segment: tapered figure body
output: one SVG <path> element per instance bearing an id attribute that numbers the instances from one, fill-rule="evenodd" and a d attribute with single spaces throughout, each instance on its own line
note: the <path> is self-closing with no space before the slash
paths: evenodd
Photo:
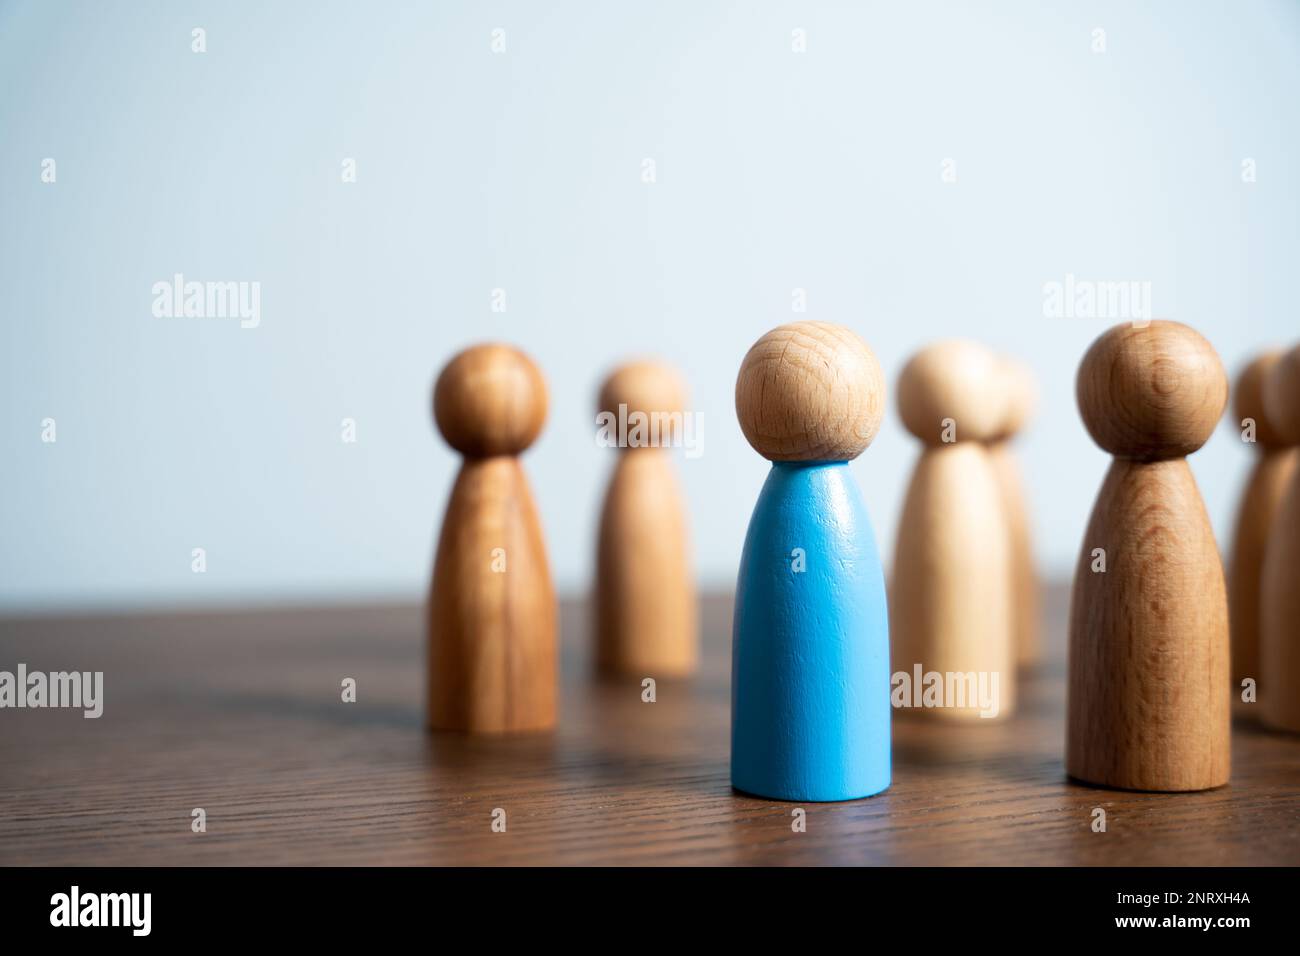
<path id="1" fill-rule="evenodd" d="M 1008 396 L 997 355 L 983 346 L 967 341 L 945 341 L 921 350 L 905 367 L 899 379 L 899 409 L 904 425 L 925 444 L 907 492 L 898 527 L 891 606 L 893 666 L 896 672 L 943 675 L 944 696 L 937 704 L 916 709 L 915 713 L 955 719 L 990 719 L 1010 715 L 1015 703 L 1016 647 L 1012 613 L 1011 542 L 1003 506 L 1004 492 L 986 444 L 1007 431 Z"/>
<path id="2" fill-rule="evenodd" d="M 1008 538 L 1011 629 L 1018 667 L 1029 668 L 1040 662 L 1042 654 L 1039 617 L 1040 609 L 1040 586 L 1034 554 L 1025 485 L 1012 445 L 1015 438 L 1022 430 L 1034 407 L 1037 391 L 1032 372 L 1020 363 L 1004 359 L 1002 365 L 1009 398 L 1002 429 L 986 447 L 997 478 Z"/>
<path id="3" fill-rule="evenodd" d="M 1136 790 L 1185 791 L 1217 787 L 1229 779 L 1229 652 L 1226 592 L 1221 561 L 1201 496 L 1185 458 L 1207 441 L 1227 402 L 1227 379 L 1214 348 L 1194 330 L 1175 322 L 1155 321 L 1144 327 L 1119 325 L 1101 336 L 1084 356 L 1077 379 L 1078 404 L 1085 426 L 1098 445 L 1115 456 L 1092 511 L 1075 574 L 1070 613 L 1066 771 L 1073 777 L 1097 785 Z"/>
<path id="4" fill-rule="evenodd" d="M 1263 383 L 1282 355 L 1271 351 L 1250 362 L 1238 377 L 1234 394 L 1235 425 L 1257 454 L 1238 506 L 1228 576 L 1232 672 L 1231 683 L 1234 712 L 1243 717 L 1257 716 L 1258 706 L 1257 694 L 1260 677 L 1260 631 L 1262 575 L 1266 547 L 1278 517 L 1283 496 L 1295 471 L 1296 453 L 1289 440 L 1273 426 L 1263 404 Z M 1256 694 L 1246 694 L 1250 682 L 1254 681 Z"/>
<path id="5" fill-rule="evenodd" d="M 466 457 L 448 502 L 435 558 L 428 622 L 428 723 L 430 728 L 485 733 L 543 730 L 554 726 L 556 713 L 557 611 L 540 523 L 518 455 L 536 439 L 546 418 L 547 396 L 542 374 L 522 352 L 504 345 L 480 345 L 460 353 L 442 372 L 435 387 L 434 408 L 436 423 L 449 444 Z"/>
<path id="6" fill-rule="evenodd" d="M 887 608 L 882 569 L 868 516 L 847 464 L 867 447 L 878 431 L 884 408 L 883 376 L 874 355 L 851 330 L 825 323 L 802 322 L 779 327 L 761 338 L 745 356 L 736 384 L 736 409 L 745 438 L 773 465 L 752 516 L 742 553 L 733 626 L 732 709 L 732 785 L 742 791 L 770 798 L 805 801 L 848 800 L 878 793 L 890 783 L 890 723 Z"/>
<path id="7" fill-rule="evenodd" d="M 1261 720 L 1271 727 L 1300 734 L 1300 464 L 1292 472 L 1267 543 L 1262 571 L 1259 702 Z M 1267 415 L 1283 442 L 1292 445 L 1300 444 L 1300 345 L 1283 355 L 1269 372 L 1265 381 L 1264 404 Z"/>
<path id="8" fill-rule="evenodd" d="M 688 544 L 685 504 L 666 448 L 682 442 L 685 387 L 672 369 L 650 362 L 634 362 L 617 369 L 600 390 L 599 412 L 613 419 L 625 439 L 604 502 L 600 522 L 595 595 L 596 617 L 596 657 L 599 670 L 608 675 L 665 678 L 685 676 L 694 671 L 697 655 L 697 609 Z"/>

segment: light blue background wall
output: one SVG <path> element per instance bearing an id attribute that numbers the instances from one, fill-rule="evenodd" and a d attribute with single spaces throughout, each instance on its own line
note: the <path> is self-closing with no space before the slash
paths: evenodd
<path id="1" fill-rule="evenodd" d="M 972 336 L 1027 358 L 1042 376 L 1042 407 L 1022 445 L 1042 561 L 1052 573 L 1068 570 L 1107 460 L 1082 431 L 1073 402 L 1074 368 L 1106 321 L 1043 317 L 1043 283 L 1066 277 L 1150 281 L 1155 314 L 1194 324 L 1217 346 L 1231 372 L 1257 347 L 1300 337 L 1295 291 L 1300 253 L 1300 5 L 1293 3 L 692 3 L 0 3 L 0 477 L 0 603 L 9 608 L 421 596 L 456 460 L 432 430 L 428 401 L 434 373 L 453 352 L 478 339 L 510 339 L 534 354 L 552 382 L 552 418 L 527 460 L 562 588 L 585 588 L 609 452 L 594 445 L 593 393 L 604 370 L 624 356 L 655 352 L 683 368 L 705 421 L 703 457 L 681 461 L 702 581 L 731 587 L 749 513 L 767 470 L 736 427 L 731 390 L 742 353 L 766 328 L 801 316 L 849 324 L 874 347 L 892 381 L 911 351 L 937 336 Z M 153 317 L 151 285 L 178 272 L 191 279 L 260 281 L 262 323 Z M 915 447 L 891 412 L 877 443 L 854 465 L 888 556 Z M 1226 424 L 1193 461 L 1222 544 L 1249 454 Z M 808 290 L 807 316 L 790 314 L 794 287 Z M 193 547 L 207 549 L 208 573 L 190 573 Z M 341 418 L 357 419 L 358 443 L 340 441 Z M 791 53 L 792 29 L 807 30 L 807 53 Z M 207 29 L 207 53 L 190 51 L 195 26 Z M 508 312 L 490 311 L 494 287 L 506 288 Z M 356 158 L 358 182 L 340 182 L 344 158 Z M 40 182 L 45 157 L 57 160 L 57 183 Z M 1242 183 L 1242 159 L 1257 161 L 1258 182 Z M 57 443 L 40 441 L 45 417 L 57 420 Z M 658 182 L 642 183 L 642 159 L 656 160 Z M 492 29 L 505 29 L 506 53 L 490 51 Z M 940 180 L 944 159 L 956 160 L 957 183 Z M 1106 53 L 1091 51 L 1096 27 L 1106 30 Z"/>

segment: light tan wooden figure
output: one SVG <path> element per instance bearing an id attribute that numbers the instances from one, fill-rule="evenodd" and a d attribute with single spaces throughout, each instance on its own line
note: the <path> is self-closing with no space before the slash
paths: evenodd
<path id="1" fill-rule="evenodd" d="M 1004 421 L 998 434 L 988 444 L 989 453 L 997 476 L 1009 540 L 1011 603 L 1011 622 L 1018 666 L 1026 669 L 1039 663 L 1042 654 L 1040 628 L 1040 586 L 1034 554 L 1027 499 L 1021 473 L 1012 445 L 1015 436 L 1022 431 L 1037 402 L 1037 385 L 1031 370 L 1019 361 L 1003 358 L 1002 384 L 1009 391 Z"/>
<path id="2" fill-rule="evenodd" d="M 1230 684 L 1234 711 L 1242 717 L 1257 717 L 1260 674 L 1260 607 L 1263 563 L 1267 543 L 1279 513 L 1281 501 L 1295 470 L 1297 454 L 1291 442 L 1273 426 L 1264 406 L 1263 383 L 1282 355 L 1280 351 L 1260 355 L 1243 369 L 1237 380 L 1234 396 L 1234 428 L 1239 428 L 1243 441 L 1251 441 L 1258 452 L 1241 498 L 1237 513 L 1228 576 L 1232 673 Z M 1243 699 L 1245 681 L 1254 681 L 1255 703 Z"/>
<path id="3" fill-rule="evenodd" d="M 595 598 L 595 643 L 597 668 L 602 674 L 660 678 L 682 677 L 694 672 L 697 656 L 697 606 L 690 561 L 685 505 L 666 447 L 682 440 L 686 390 L 681 378 L 669 367 L 650 361 L 637 361 L 618 368 L 607 378 L 599 394 L 598 411 L 613 417 L 625 447 L 620 447 L 601 513 L 597 551 Z"/>
<path id="4" fill-rule="evenodd" d="M 531 445 L 541 431 L 547 413 L 547 390 L 541 372 L 525 354 L 508 345 L 484 344 L 460 352 L 442 371 L 434 388 L 434 418 L 446 441 L 465 457 L 450 496 L 436 551 L 428 621 L 428 723 L 431 728 L 483 733 L 544 730 L 556 721 L 557 611 L 542 531 L 526 478 L 517 456 Z"/>
<path id="5" fill-rule="evenodd" d="M 1213 347 L 1197 331 L 1176 322 L 1155 321 L 1143 327 L 1127 324 L 1113 328 L 1096 340 L 1082 359 L 1075 388 L 1083 422 L 1096 443 L 1114 456 L 1089 520 L 1075 574 L 1070 611 L 1066 768 L 1071 777 L 1097 785 L 1134 790 L 1187 791 L 1212 788 L 1228 782 L 1230 768 L 1229 635 L 1224 572 L 1205 506 L 1185 456 L 1199 449 L 1212 433 L 1228 401 L 1227 377 Z"/>
<path id="6" fill-rule="evenodd" d="M 898 406 L 904 426 L 925 444 L 909 485 L 898 527 L 891 589 L 890 616 L 893 668 L 921 678 L 937 673 L 947 693 L 940 706 L 921 708 L 921 713 L 965 719 L 1004 717 L 1014 711 L 1016 651 L 1011 624 L 1010 550 L 998 477 L 986 445 L 1006 429 L 1008 392 L 1003 386 L 1001 362 L 992 350 L 973 342 L 954 340 L 937 343 L 917 353 L 905 366 L 898 383 Z M 969 691 L 981 681 L 989 694 L 996 692 L 996 707 L 981 706 Z M 955 696 L 964 689 L 964 701 Z"/>
<path id="7" fill-rule="evenodd" d="M 1259 702 L 1260 716 L 1264 723 L 1274 728 L 1300 733 L 1300 466 L 1296 466 L 1284 494 L 1266 550 L 1262 575 L 1261 608 Z M 1268 373 L 1264 388 L 1264 407 L 1269 420 L 1285 443 L 1300 444 L 1300 349 L 1299 345 L 1283 355 Z"/>

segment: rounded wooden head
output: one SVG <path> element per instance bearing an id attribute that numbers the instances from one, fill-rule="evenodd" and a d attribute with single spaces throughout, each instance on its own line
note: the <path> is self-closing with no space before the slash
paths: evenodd
<path id="1" fill-rule="evenodd" d="M 1082 359 L 1076 383 L 1077 400 L 1084 424 L 1096 443 L 1115 456 L 1142 460 L 1180 458 L 1200 448 L 1211 435 L 1226 406 L 1228 391 L 1227 375 L 1213 346 L 1196 331 L 1181 323 L 1157 320 L 1142 328 L 1129 324 L 1113 327 L 1096 340 Z"/>
<path id="2" fill-rule="evenodd" d="M 628 413 L 639 411 L 648 414 L 656 412 L 670 413 L 683 411 L 686 401 L 686 387 L 684 381 L 672 367 L 650 360 L 640 360 L 627 363 L 615 369 L 604 381 L 599 394 L 597 411 L 618 413 L 620 403 L 626 406 Z"/>
<path id="3" fill-rule="evenodd" d="M 994 441 L 1008 440 L 1023 430 L 1038 402 L 1038 387 L 1036 377 L 1028 365 L 1017 359 L 1004 355 L 1000 360 L 1000 379 L 1006 394 L 1006 399 L 1002 421 Z"/>
<path id="4" fill-rule="evenodd" d="M 1265 378 L 1263 389 L 1263 405 L 1269 421 L 1280 440 L 1279 444 L 1290 445 L 1300 444 L 1300 344 L 1279 356 Z M 1257 438 L 1263 432 L 1257 431 Z"/>
<path id="5" fill-rule="evenodd" d="M 1266 407 L 1264 395 L 1265 384 L 1272 370 L 1277 367 L 1283 355 L 1281 351 L 1274 350 L 1262 353 L 1244 367 L 1239 374 L 1233 391 L 1234 425 L 1238 427 L 1244 419 L 1252 419 L 1255 423 L 1255 436 L 1257 444 L 1263 447 L 1285 446 L 1295 443 L 1275 427 Z"/>
<path id="6" fill-rule="evenodd" d="M 668 446 L 679 438 L 677 430 L 683 426 L 680 413 L 684 411 L 686 399 L 686 385 L 673 368 L 648 359 L 628 363 L 614 370 L 604 382 L 598 397 L 598 411 L 615 415 L 677 416 L 675 420 L 666 418 L 653 426 L 652 433 L 656 437 L 647 444 L 654 446 Z M 620 414 L 620 405 L 624 407 L 624 412 Z"/>
<path id="7" fill-rule="evenodd" d="M 518 454 L 531 445 L 540 433 L 546 417 L 548 400 L 545 381 L 538 367 L 520 350 L 504 344 L 482 344 L 467 349 L 455 356 L 440 373 L 434 391 L 433 406 L 435 423 L 449 444 L 464 455 L 475 457 Z"/>
<path id="8" fill-rule="evenodd" d="M 1010 420 L 1008 409 L 1011 399 L 1001 360 L 994 351 L 981 344 L 966 340 L 946 340 L 931 345 L 916 353 L 903 369 L 898 382 L 898 402 L 901 419 L 908 430 L 928 445 L 938 445 L 948 441 L 990 441 L 1005 433 Z"/>
<path id="9" fill-rule="evenodd" d="M 759 454 L 771 461 L 823 462 L 852 460 L 862 453 L 878 432 L 885 409 L 884 375 L 874 354 L 856 334 L 845 327 L 823 322 L 800 322 L 780 326 L 765 334 L 751 347 L 741 364 L 735 390 L 736 413 L 746 438 Z"/>

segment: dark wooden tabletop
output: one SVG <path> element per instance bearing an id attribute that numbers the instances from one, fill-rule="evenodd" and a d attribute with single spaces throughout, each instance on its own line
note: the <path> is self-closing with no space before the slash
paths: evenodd
<path id="1" fill-rule="evenodd" d="M 700 676 L 686 683 L 659 682 L 655 703 L 642 703 L 639 680 L 601 684 L 588 678 L 583 607 L 564 604 L 561 721 L 555 733 L 514 739 L 472 739 L 426 732 L 422 725 L 422 610 L 416 606 L 0 621 L 0 669 L 104 671 L 104 715 L 96 720 L 63 710 L 0 710 L 0 864 L 1077 864 L 1300 864 L 1300 739 L 1236 725 L 1231 785 L 1208 793 L 1169 795 L 1107 791 L 1069 782 L 1062 767 L 1065 591 L 1057 588 L 1044 604 L 1051 653 L 1045 666 L 1026 680 L 1019 714 L 1007 721 L 964 726 L 902 716 L 894 721 L 894 783 L 879 797 L 841 804 L 805 804 L 806 832 L 792 830 L 792 805 L 736 794 L 728 784 L 730 602 L 717 596 L 702 602 L 704 655 Z M 343 703 L 340 688 L 346 676 L 357 681 L 357 702 Z M 191 832 L 193 809 L 206 811 L 206 833 Z M 506 832 L 492 832 L 493 810 L 505 810 Z M 1092 830 L 1096 807 L 1106 810 L 1106 832 Z"/>

